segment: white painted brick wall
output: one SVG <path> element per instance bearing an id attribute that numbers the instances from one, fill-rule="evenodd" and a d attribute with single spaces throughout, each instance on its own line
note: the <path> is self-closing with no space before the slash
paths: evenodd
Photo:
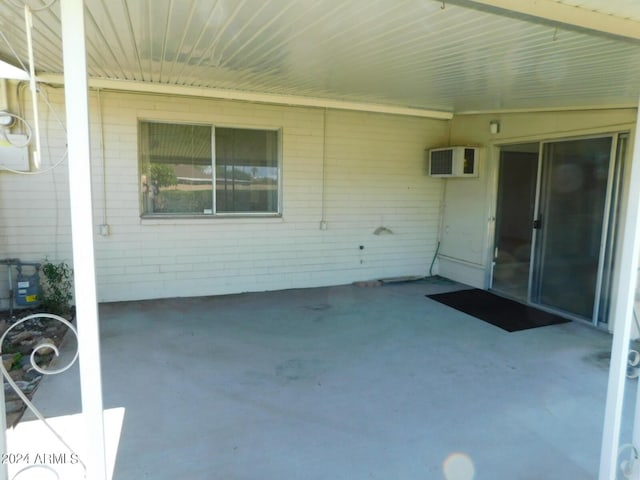
<path id="1" fill-rule="evenodd" d="M 95 243 L 99 300 L 106 301 L 230 293 L 317 286 L 404 275 L 426 274 L 436 246 L 439 204 L 443 182 L 424 174 L 424 148 L 447 142 L 448 122 L 396 116 L 328 110 L 326 122 L 326 150 L 323 154 L 323 109 L 259 105 L 241 102 L 101 92 L 106 176 L 103 171 L 96 93 L 91 93 L 92 157 L 95 228 L 106 219 L 112 230 L 109 237 L 96 236 Z M 139 205 L 137 120 L 141 119 L 206 123 L 225 126 L 281 128 L 283 132 L 283 218 L 140 219 Z M 19 257 L 26 261 L 47 258 L 57 261 L 71 259 L 66 163 L 55 171 L 35 176 L 0 173 L 0 257 Z M 50 113 L 42 138 L 45 165 L 64 152 L 64 133 Z M 48 94 L 63 118 L 62 90 L 48 89 Z M 324 176 L 326 230 L 320 230 Z M 6 272 L 0 270 L 0 297 L 6 297 Z M 394 234 L 376 236 L 372 232 L 382 225 L 392 230 Z M 106 181 L 106 212 L 103 181 Z"/>

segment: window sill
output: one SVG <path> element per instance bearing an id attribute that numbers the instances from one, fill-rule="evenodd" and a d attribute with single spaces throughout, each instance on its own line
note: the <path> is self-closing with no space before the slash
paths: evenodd
<path id="1" fill-rule="evenodd" d="M 213 224 L 217 223 L 224 224 L 269 223 L 283 223 L 284 221 L 282 214 L 240 214 L 236 215 L 148 215 L 140 217 L 140 224 L 152 226 L 155 225 L 192 225 Z"/>

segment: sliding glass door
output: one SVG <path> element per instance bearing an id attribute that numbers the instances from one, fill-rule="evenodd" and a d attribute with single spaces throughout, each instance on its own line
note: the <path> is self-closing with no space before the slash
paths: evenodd
<path id="1" fill-rule="evenodd" d="M 600 298 L 606 303 L 614 244 L 615 222 L 614 214 L 619 187 L 621 160 L 612 163 L 615 135 L 540 143 L 502 146 L 500 157 L 493 268 L 492 273 L 492 289 L 501 294 L 574 317 L 596 322 L 607 320 Z"/>
<path id="2" fill-rule="evenodd" d="M 543 148 L 539 207 L 535 224 L 535 264 L 530 301 L 587 319 L 593 318 L 602 255 L 603 233 L 609 178 L 609 167 L 611 155 L 612 137 L 598 138 L 546 143 Z"/>

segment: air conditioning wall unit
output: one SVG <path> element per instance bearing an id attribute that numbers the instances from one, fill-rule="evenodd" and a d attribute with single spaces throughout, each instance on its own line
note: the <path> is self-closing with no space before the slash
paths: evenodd
<path id="1" fill-rule="evenodd" d="M 428 149 L 428 175 L 435 177 L 478 177 L 479 147 L 461 146 L 453 146 L 455 147 L 438 148 Z"/>

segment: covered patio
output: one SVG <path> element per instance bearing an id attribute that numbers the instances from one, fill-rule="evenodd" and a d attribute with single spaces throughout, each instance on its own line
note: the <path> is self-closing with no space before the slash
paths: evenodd
<path id="1" fill-rule="evenodd" d="M 510 333 L 426 298 L 425 295 L 466 287 L 449 282 L 420 281 L 372 287 L 344 286 L 222 296 L 113 303 L 100 306 L 105 412 L 125 409 L 115 457 L 114 479 L 173 478 L 208 479 L 424 479 L 469 480 L 473 478 L 520 479 L 592 479 L 598 467 L 611 342 L 611 335 L 576 322 Z M 80 390 L 76 368 L 44 381 L 33 400 L 48 418 L 80 413 Z M 118 430 L 119 424 L 106 420 L 106 431 Z"/>
<path id="2" fill-rule="evenodd" d="M 634 409 L 636 381 L 626 378 L 640 250 L 640 116 L 640 6 L 633 1 L 579 0 L 408 0 L 404 1 L 192 0 L 5 0 L 0 17 L 0 115 L 0 246 L 4 257 L 68 261 L 74 269 L 80 369 L 46 380 L 36 398 L 48 417 L 80 413 L 80 447 L 88 479 L 107 479 L 106 456 L 115 459 L 115 478 L 446 478 L 594 478 L 614 480 L 623 464 L 625 477 L 640 480 L 640 404 Z M 519 302 L 571 316 L 576 322 L 509 334 L 424 298 L 431 290 L 456 288 L 456 284 L 408 283 L 364 289 L 351 283 L 391 277 L 439 275 L 479 289 L 512 292 L 517 271 Z M 124 412 L 117 437 L 117 458 L 105 442 L 114 425 L 107 412 Z M 430 167 L 434 149 L 448 151 L 446 178 Z M 12 304 L 10 280 L 0 279 L 0 307 Z M 527 170 L 526 189 L 508 179 Z M 523 202 L 509 210 L 512 192 Z"/>

